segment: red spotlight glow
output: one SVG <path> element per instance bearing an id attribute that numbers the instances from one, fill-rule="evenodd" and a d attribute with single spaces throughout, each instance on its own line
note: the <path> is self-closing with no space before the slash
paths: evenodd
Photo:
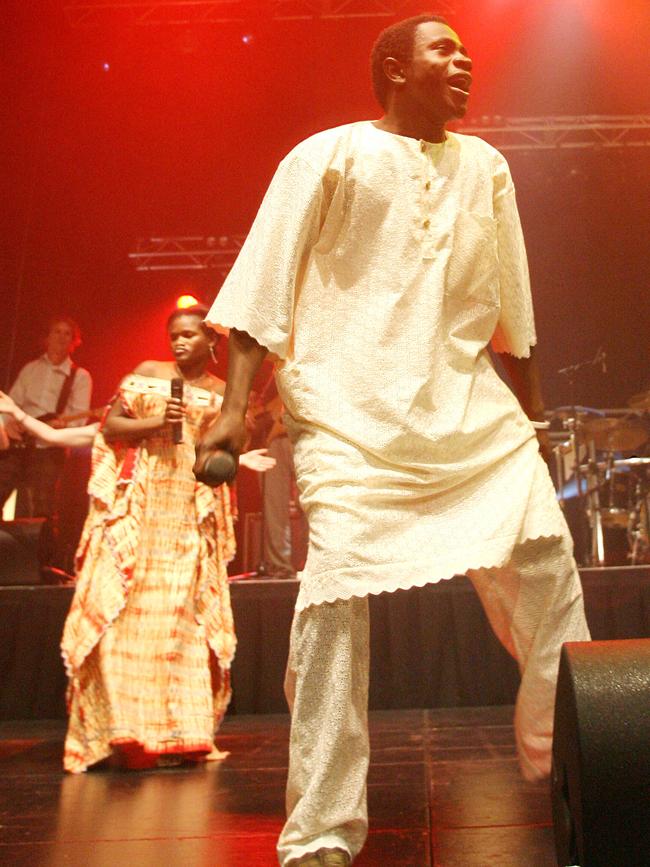
<path id="1" fill-rule="evenodd" d="M 188 294 L 183 294 L 177 298 L 176 305 L 176 309 L 183 309 L 191 307 L 199 304 L 200 303 L 198 299 L 192 295 Z"/>

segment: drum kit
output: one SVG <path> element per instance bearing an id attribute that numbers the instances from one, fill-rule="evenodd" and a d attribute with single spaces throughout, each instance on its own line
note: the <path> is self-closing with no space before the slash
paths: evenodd
<path id="1" fill-rule="evenodd" d="M 631 397 L 626 409 L 598 410 L 579 406 L 561 407 L 551 413 L 551 424 L 559 420 L 563 430 L 562 440 L 553 448 L 559 503 L 565 511 L 570 499 L 576 496 L 578 516 L 586 523 L 587 533 L 584 555 L 585 565 L 595 566 L 650 563 L 650 401 L 650 390 Z"/>

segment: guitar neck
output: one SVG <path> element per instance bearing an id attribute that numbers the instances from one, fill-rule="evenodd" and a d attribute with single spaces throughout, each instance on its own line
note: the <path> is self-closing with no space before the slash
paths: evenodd
<path id="1" fill-rule="evenodd" d="M 57 419 L 65 424 L 74 421 L 78 421 L 84 419 L 99 419 L 104 411 L 104 407 L 97 407 L 95 408 L 90 408 L 85 411 L 58 416 L 54 413 L 49 413 L 37 418 L 42 421 L 47 422 Z"/>

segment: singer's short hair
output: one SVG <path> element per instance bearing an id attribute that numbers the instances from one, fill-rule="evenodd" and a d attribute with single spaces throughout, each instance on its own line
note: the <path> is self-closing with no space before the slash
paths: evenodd
<path id="1" fill-rule="evenodd" d="M 447 20 L 438 15 L 424 14 L 405 19 L 384 29 L 377 38 L 373 46 L 370 59 L 372 83 L 375 96 L 384 110 L 387 106 L 388 91 L 391 83 L 384 72 L 383 66 L 384 60 L 388 57 L 393 57 L 405 63 L 409 62 L 412 57 L 416 31 L 419 25 L 428 22 L 434 22 L 448 25 Z"/>
<path id="2" fill-rule="evenodd" d="M 166 325 L 167 330 L 169 330 L 174 321 L 181 316 L 188 315 L 195 316 L 201 320 L 201 326 L 207 337 L 215 338 L 218 336 L 215 331 L 205 324 L 205 320 L 210 310 L 204 305 L 198 304 L 185 308 L 176 308 L 169 316 Z"/>

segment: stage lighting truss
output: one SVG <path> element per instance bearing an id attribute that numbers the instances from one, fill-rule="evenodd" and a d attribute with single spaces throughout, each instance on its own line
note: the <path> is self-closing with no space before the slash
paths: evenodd
<path id="1" fill-rule="evenodd" d="M 650 115 L 632 116 L 586 116 L 580 117 L 504 118 L 486 117 L 479 123 L 469 123 L 458 128 L 462 133 L 479 135 L 501 151 L 526 151 L 560 149 L 603 149 L 650 146 Z M 142 238 L 137 241 L 136 250 L 128 254 L 137 271 L 191 270 L 215 269 L 224 279 L 232 266 L 246 238 L 245 233 L 215 236 L 191 236 Z"/>
<path id="2" fill-rule="evenodd" d="M 160 0 L 156 2 L 146 2 L 139 0 L 74 0 L 65 4 L 64 8 L 69 24 L 74 27 L 90 27 L 105 24 L 121 24 L 129 26 L 243 23 L 252 20 L 290 21 L 295 20 L 361 18 L 399 16 L 413 11 L 414 3 L 410 0 L 331 0 L 267 0 L 263 3 L 257 3 L 252 0 Z M 452 2 L 436 2 L 436 9 L 442 13 L 450 14 L 456 11 Z"/>
<path id="3" fill-rule="evenodd" d="M 218 236 L 189 236 L 144 238 L 138 239 L 135 251 L 128 254 L 130 260 L 134 263 L 136 271 L 197 270 L 214 269 L 224 278 L 232 266 L 246 238 L 246 234 L 230 234 Z"/>
<path id="4" fill-rule="evenodd" d="M 458 127 L 458 132 L 479 135 L 501 151 L 523 151 L 561 149 L 586 149 L 638 147 L 650 146 L 650 115 L 614 116 L 573 116 L 526 118 L 485 117 L 479 122 L 474 121 Z"/>

